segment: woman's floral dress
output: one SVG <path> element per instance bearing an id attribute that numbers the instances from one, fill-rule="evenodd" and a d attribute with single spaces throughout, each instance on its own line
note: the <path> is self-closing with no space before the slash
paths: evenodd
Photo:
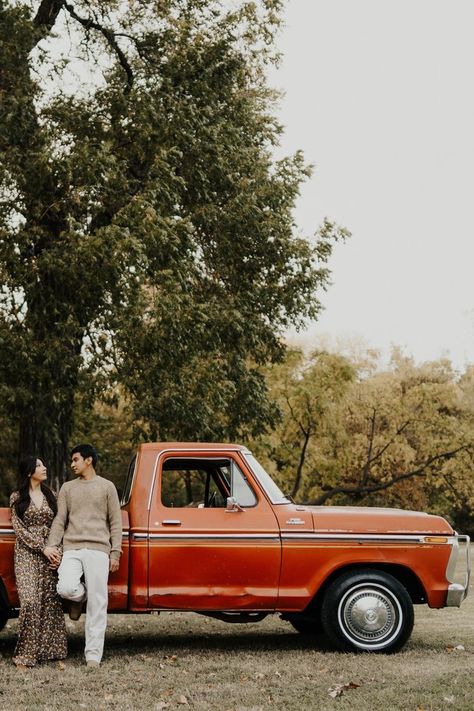
<path id="1" fill-rule="evenodd" d="M 13 505 L 19 496 L 17 491 L 11 495 L 10 501 L 12 524 L 16 535 L 15 552 L 15 574 L 20 603 L 19 626 L 19 635 L 13 658 L 14 663 L 33 667 L 37 662 L 64 659 L 67 654 L 67 645 L 64 615 L 59 597 L 56 591 L 57 572 L 49 567 L 49 563 L 43 552 L 54 515 L 45 497 L 38 508 L 32 501 L 24 514 L 23 521 L 19 518 Z"/>

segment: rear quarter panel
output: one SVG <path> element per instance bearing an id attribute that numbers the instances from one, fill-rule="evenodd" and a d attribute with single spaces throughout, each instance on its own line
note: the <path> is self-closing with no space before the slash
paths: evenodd
<path id="1" fill-rule="evenodd" d="M 0 508 L 0 578 L 5 586 L 9 601 L 12 607 L 18 607 L 19 605 L 14 572 L 14 552 L 15 536 L 11 525 L 10 508 Z"/>

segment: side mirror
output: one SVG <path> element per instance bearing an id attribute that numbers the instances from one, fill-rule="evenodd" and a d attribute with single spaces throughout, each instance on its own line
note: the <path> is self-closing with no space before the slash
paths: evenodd
<path id="1" fill-rule="evenodd" d="M 238 503 L 235 497 L 231 496 L 227 498 L 226 503 L 226 507 L 225 511 L 229 513 L 242 512 L 246 511 L 238 504 Z"/>

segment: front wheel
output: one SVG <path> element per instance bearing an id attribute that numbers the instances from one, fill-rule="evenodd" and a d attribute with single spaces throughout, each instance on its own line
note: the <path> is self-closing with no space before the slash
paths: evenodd
<path id="1" fill-rule="evenodd" d="M 332 583 L 326 592 L 322 604 L 321 617 L 324 630 L 330 641 L 341 651 L 366 651 L 382 653 L 396 652 L 403 647 L 412 632 L 414 620 L 413 606 L 408 592 L 400 582 L 390 574 L 371 569 L 364 569 L 343 574 Z"/>

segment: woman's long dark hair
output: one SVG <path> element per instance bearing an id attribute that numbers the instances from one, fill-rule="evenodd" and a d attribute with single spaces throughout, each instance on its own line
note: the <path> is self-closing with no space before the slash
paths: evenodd
<path id="1" fill-rule="evenodd" d="M 34 456 L 27 456 L 20 461 L 18 474 L 17 489 L 19 493 L 19 497 L 14 504 L 18 517 L 23 520 L 24 514 L 31 502 L 29 490 L 30 482 L 30 478 L 35 471 L 38 457 Z M 54 514 L 57 514 L 57 505 L 56 498 L 52 490 L 46 484 L 40 483 L 41 490 Z"/>

